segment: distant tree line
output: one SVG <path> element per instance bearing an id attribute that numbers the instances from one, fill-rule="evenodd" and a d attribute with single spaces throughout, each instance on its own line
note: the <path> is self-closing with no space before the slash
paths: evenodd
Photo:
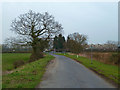
<path id="1" fill-rule="evenodd" d="M 66 37 L 62 36 L 62 34 L 59 34 L 59 36 L 55 36 L 54 38 L 53 45 L 54 50 L 59 51 L 64 51 L 65 47 L 65 38 Z"/>
<path id="2" fill-rule="evenodd" d="M 119 48 L 118 43 L 117 41 L 107 41 L 106 43 L 102 44 L 91 44 L 87 45 L 86 51 L 91 51 L 92 48 L 92 51 L 97 51 L 100 52 L 98 51 L 107 52 L 114 52 L 118 51 L 118 46 Z"/>
<path id="3" fill-rule="evenodd" d="M 10 47 L 10 46 L 6 44 L 2 44 L 2 53 L 31 53 L 32 51 L 32 47 L 28 46 L 24 46 L 18 45 Z"/>
<path id="4" fill-rule="evenodd" d="M 55 51 L 64 52 L 65 52 L 80 53 L 84 48 L 85 50 L 85 48 L 87 44 L 87 36 L 77 33 L 72 33 L 74 34 L 71 34 L 67 36 L 67 40 L 66 41 L 64 35 L 63 37 L 61 33 L 59 36 L 55 36 L 54 39 L 53 44 L 53 48 Z"/>
<path id="5" fill-rule="evenodd" d="M 68 38 L 66 40 L 65 37 L 61 34 L 57 35 L 52 39 L 48 41 L 50 42 L 46 41 L 39 41 L 39 49 L 41 49 L 43 51 L 49 51 L 53 50 L 57 52 L 69 52 L 76 53 L 76 54 L 80 53 L 84 51 L 88 52 L 91 51 L 92 48 L 92 51 L 105 52 L 106 50 L 106 52 L 111 51 L 116 51 L 118 50 L 118 46 L 117 42 L 113 41 L 108 41 L 104 44 L 88 44 L 87 41 L 87 36 L 82 34 L 76 33 L 72 33 L 74 34 L 70 34 L 66 37 Z M 20 40 L 16 40 L 15 38 L 10 38 L 6 40 L 5 39 L 5 44 L 2 45 L 2 52 L 32 52 L 32 47 L 28 45 L 20 45 L 20 42 L 19 44 L 15 44 Z"/>
<path id="6" fill-rule="evenodd" d="M 60 34 L 59 36 L 55 36 L 54 38 L 53 45 L 53 49 L 58 52 L 67 52 L 78 53 L 86 51 L 85 52 L 89 51 L 88 52 L 92 50 L 92 51 L 105 52 L 114 52 L 118 51 L 118 46 L 120 50 L 120 46 L 119 46 L 117 41 L 110 41 L 110 40 L 105 43 L 101 44 L 88 44 L 87 41 L 87 37 L 88 36 L 77 33 L 72 33 L 74 34 L 70 34 L 67 36 L 67 40 L 66 41 L 64 36 Z"/>

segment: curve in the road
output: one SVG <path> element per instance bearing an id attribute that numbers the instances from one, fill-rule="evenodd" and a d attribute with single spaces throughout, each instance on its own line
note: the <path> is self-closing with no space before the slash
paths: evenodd
<path id="1" fill-rule="evenodd" d="M 90 70 L 85 67 L 81 64 L 67 57 L 58 55 L 53 55 L 56 57 L 54 61 L 54 63 L 50 64 L 47 69 L 45 75 L 44 73 L 43 81 L 36 87 L 39 88 L 114 88 L 114 86 L 103 79 L 94 73 Z"/>

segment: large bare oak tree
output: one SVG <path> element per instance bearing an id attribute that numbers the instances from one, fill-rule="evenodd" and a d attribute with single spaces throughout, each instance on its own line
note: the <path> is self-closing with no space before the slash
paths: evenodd
<path id="1" fill-rule="evenodd" d="M 36 60 L 42 57 L 43 57 L 42 51 L 44 50 L 45 46 L 47 46 L 47 43 L 50 38 L 57 34 L 61 33 L 62 29 L 63 29 L 61 24 L 60 24 L 56 21 L 55 21 L 53 16 L 46 12 L 42 14 L 40 13 L 33 12 L 31 9 L 28 13 L 22 14 L 17 18 L 14 20 L 13 21 L 11 25 L 11 30 L 15 32 L 20 35 L 24 36 L 27 40 L 24 41 L 28 43 L 27 44 L 31 45 L 33 50 L 32 54 L 30 59 L 32 60 Z"/>

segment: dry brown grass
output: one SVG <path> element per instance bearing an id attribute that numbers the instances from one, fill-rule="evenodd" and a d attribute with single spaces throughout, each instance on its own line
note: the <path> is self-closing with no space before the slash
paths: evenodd
<path id="1" fill-rule="evenodd" d="M 119 57 L 120 55 L 117 54 L 119 53 L 115 52 L 116 53 L 110 52 L 92 52 L 92 58 L 99 61 L 107 64 L 118 65 L 119 64 L 118 55 Z M 91 52 L 83 52 L 85 53 L 80 53 L 79 56 L 88 57 L 86 58 L 91 58 Z"/>

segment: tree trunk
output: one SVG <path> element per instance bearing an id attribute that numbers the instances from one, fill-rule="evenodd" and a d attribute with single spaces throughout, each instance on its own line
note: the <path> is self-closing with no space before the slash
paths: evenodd
<path id="1" fill-rule="evenodd" d="M 33 46 L 32 49 L 32 55 L 30 57 L 29 63 L 30 62 L 37 60 L 41 58 L 43 58 L 43 54 L 41 50 L 40 51 L 39 46 Z"/>

